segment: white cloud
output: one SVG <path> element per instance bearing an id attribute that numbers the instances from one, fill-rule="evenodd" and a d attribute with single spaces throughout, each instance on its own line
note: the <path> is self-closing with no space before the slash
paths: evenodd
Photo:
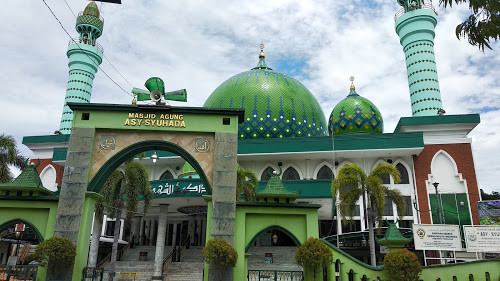
<path id="1" fill-rule="evenodd" d="M 296 77 L 318 98 L 327 116 L 336 103 L 347 95 L 349 86 L 348 76 L 354 75 L 357 92 L 371 100 L 380 108 L 385 120 L 385 132 L 392 132 L 400 117 L 411 115 L 410 102 L 403 51 L 394 29 L 394 14 L 399 8 L 395 1 L 342 0 L 338 1 L 306 1 L 292 0 L 270 1 L 142 1 L 124 0 L 122 5 L 100 4 L 105 23 L 103 36 L 97 41 L 104 47 L 106 56 L 135 87 L 141 87 L 149 76 L 159 76 L 164 79 L 168 90 L 187 88 L 190 106 L 200 106 L 215 88 L 232 75 L 249 69 L 257 64 L 258 45 L 262 40 L 266 45 L 267 64 L 279 71 L 288 72 L 276 67 L 280 61 L 289 60 L 300 62 Z M 18 0 L 3 0 L 0 16 L 7 23 L 0 26 L 2 37 L 0 47 L 3 57 L 0 69 L 0 82 L 2 86 L 2 132 L 14 135 L 19 143 L 23 136 L 50 134 L 58 128 L 68 74 L 66 50 L 69 39 L 42 1 Z M 482 122 L 472 133 L 476 167 L 480 186 L 488 190 L 499 189 L 495 179 L 500 175 L 500 153 L 495 147 L 500 141 L 500 136 L 497 132 L 500 127 L 500 88 L 498 77 L 500 58 L 497 54 L 499 43 L 493 43 L 494 51 L 486 50 L 484 54 L 464 40 L 458 41 L 454 34 L 455 26 L 469 13 L 465 5 L 448 9 L 438 8 L 439 17 L 436 31 L 435 50 L 443 104 L 448 114 L 488 112 L 481 115 Z M 131 98 L 114 85 L 100 69 L 94 82 L 92 102 L 113 103 L 130 103 Z M 62 1 L 46 0 L 71 35 L 76 38 L 75 19 Z M 117 74 L 105 59 L 100 67 L 127 91 L 132 87 Z M 75 13 L 81 12 L 88 1 L 68 0 Z"/>

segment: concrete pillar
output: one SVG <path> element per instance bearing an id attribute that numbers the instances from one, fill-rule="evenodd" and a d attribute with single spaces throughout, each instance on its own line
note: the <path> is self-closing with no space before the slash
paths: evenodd
<path id="1" fill-rule="evenodd" d="M 204 246 L 205 244 L 206 238 L 206 234 L 207 220 L 206 216 L 202 218 L 202 228 L 201 243 L 200 245 Z"/>
<path id="2" fill-rule="evenodd" d="M 96 217 L 94 217 L 93 227 L 92 230 L 91 243 L 89 252 L 89 256 L 87 264 L 88 267 L 96 267 L 97 263 L 98 251 L 99 245 L 99 241 L 102 229 L 102 225 Z"/>
<path id="3" fill-rule="evenodd" d="M 196 215 L 196 220 L 197 224 L 196 229 L 196 242 L 198 246 L 201 246 L 202 236 L 202 220 L 201 215 Z"/>
<path id="4" fill-rule="evenodd" d="M 177 243 L 177 222 L 174 222 L 173 226 L 172 241 L 172 246 L 175 247 Z"/>
<path id="5" fill-rule="evenodd" d="M 155 225 L 155 221 L 156 220 L 152 219 L 150 221 L 149 239 L 149 246 L 153 246 L 154 244 L 154 239 Z"/>
<path id="6" fill-rule="evenodd" d="M 155 259 L 153 280 L 162 280 L 163 272 L 163 259 L 164 253 L 167 224 L 168 204 L 160 204 L 160 210 L 158 227 L 156 245 Z"/>
<path id="7" fill-rule="evenodd" d="M 194 243 L 195 225 L 195 219 L 194 215 L 190 215 L 189 217 L 188 215 L 188 234 L 190 238 L 189 244 L 192 245 Z"/>
<path id="8" fill-rule="evenodd" d="M 141 246 L 144 245 L 144 240 L 145 222 L 144 217 L 142 217 L 140 218 L 140 222 L 139 239 L 139 243 Z"/>

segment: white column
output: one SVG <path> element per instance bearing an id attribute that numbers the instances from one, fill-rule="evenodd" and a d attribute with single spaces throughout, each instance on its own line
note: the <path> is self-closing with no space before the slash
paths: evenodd
<path id="1" fill-rule="evenodd" d="M 94 220 L 93 224 L 91 242 L 90 246 L 89 255 L 87 266 L 90 267 L 96 267 L 97 263 L 98 252 L 100 235 L 102 230 L 102 223 L 100 223 L 98 219 L 94 216 Z"/>
<path id="2" fill-rule="evenodd" d="M 189 244 L 192 245 L 194 241 L 195 227 L 195 219 L 194 215 L 190 215 L 189 217 L 188 215 L 188 234 L 190 237 L 190 239 Z"/>
<path id="3" fill-rule="evenodd" d="M 155 219 L 151 219 L 150 222 L 149 240 L 149 246 L 153 246 L 154 244 L 154 240 L 153 242 L 155 230 Z"/>
<path id="4" fill-rule="evenodd" d="M 145 227 L 144 217 L 142 217 L 140 218 L 139 235 L 139 245 L 144 245 L 144 235 L 143 237 L 144 233 L 144 225 Z"/>
<path id="5" fill-rule="evenodd" d="M 314 172 L 311 169 L 311 161 L 310 159 L 306 159 L 305 161 L 305 165 L 306 167 L 305 172 L 304 179 L 312 179 L 313 177 L 312 173 Z"/>
<path id="6" fill-rule="evenodd" d="M 168 204 L 160 204 L 160 210 L 158 228 L 156 244 L 155 260 L 153 280 L 162 280 L 163 271 L 163 263 L 164 249 L 166 233 L 167 223 Z"/>
<path id="7" fill-rule="evenodd" d="M 173 225 L 173 231 L 172 236 L 173 234 L 172 241 L 172 246 L 175 247 L 177 243 L 177 222 L 174 222 Z"/>

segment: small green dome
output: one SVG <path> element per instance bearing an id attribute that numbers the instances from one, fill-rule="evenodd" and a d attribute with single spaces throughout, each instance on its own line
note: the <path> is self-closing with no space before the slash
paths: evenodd
<path id="1" fill-rule="evenodd" d="M 217 88 L 213 92 L 205 102 L 204 107 L 211 108 L 228 108 L 245 109 L 244 123 L 239 124 L 239 139 L 279 138 L 294 137 L 310 137 L 326 135 L 327 126 L 323 111 L 317 101 L 307 88 L 294 78 L 273 70 L 266 65 L 264 54 L 261 50 L 259 64 L 253 69 L 235 75 L 228 79 Z"/>
<path id="2" fill-rule="evenodd" d="M 186 162 L 183 167 L 178 177 L 180 179 L 199 179 L 199 176 L 194 168 L 187 162 Z"/>
<path id="3" fill-rule="evenodd" d="M 101 17 L 100 16 L 100 13 L 97 4 L 93 1 L 86 6 L 86 7 L 83 12 L 83 15 L 91 15 L 97 18 Z"/>
<path id="4" fill-rule="evenodd" d="M 329 134 L 338 135 L 348 133 L 383 133 L 383 121 L 381 113 L 378 109 L 372 102 L 356 93 L 354 86 L 351 86 L 350 92 L 347 97 L 338 103 L 332 111 L 329 120 L 328 129 L 329 127 Z"/>

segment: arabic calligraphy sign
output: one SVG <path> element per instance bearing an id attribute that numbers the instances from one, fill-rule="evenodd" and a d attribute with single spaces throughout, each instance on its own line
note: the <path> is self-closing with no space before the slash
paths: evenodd
<path id="1" fill-rule="evenodd" d="M 210 140 L 207 138 L 196 138 L 195 141 L 195 151 L 198 152 L 202 153 L 206 153 L 210 152 Z"/>
<path id="2" fill-rule="evenodd" d="M 103 135 L 100 137 L 99 144 L 99 149 L 102 150 L 114 150 L 116 145 L 116 136 L 114 135 Z"/>
<path id="3" fill-rule="evenodd" d="M 206 194 L 206 190 L 201 180 L 195 180 L 191 179 L 187 180 L 178 180 L 163 180 L 155 181 L 151 182 L 151 189 L 153 192 L 155 198 L 176 197 L 200 197 L 205 194 Z"/>

